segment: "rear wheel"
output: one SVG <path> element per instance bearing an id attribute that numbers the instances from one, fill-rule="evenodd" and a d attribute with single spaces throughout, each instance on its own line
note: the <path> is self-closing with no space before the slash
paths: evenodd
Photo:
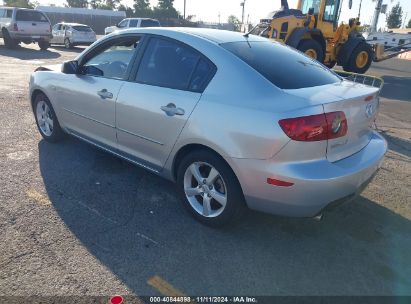
<path id="1" fill-rule="evenodd" d="M 299 44 L 297 48 L 299 50 L 304 53 L 308 56 L 320 62 L 324 62 L 324 52 L 320 44 L 316 40 L 310 39 L 303 39 Z"/>
<path id="2" fill-rule="evenodd" d="M 221 157 L 215 154 L 205 150 L 200 150 L 187 155 L 181 162 L 178 169 L 177 180 L 178 189 L 183 199 L 185 208 L 199 221 L 209 226 L 216 227 L 225 225 L 241 217 L 246 209 L 241 187 L 234 173 Z"/>
<path id="3" fill-rule="evenodd" d="M 65 38 L 64 43 L 65 48 L 68 49 L 72 48 L 72 45 L 69 39 L 70 38 Z"/>
<path id="4" fill-rule="evenodd" d="M 58 121 L 53 108 L 50 102 L 47 97 L 43 94 L 38 94 L 35 99 L 33 103 L 33 107 L 37 126 L 40 133 L 45 140 L 49 142 L 58 142 L 64 137 L 64 133 L 61 128 Z"/>
<path id="5" fill-rule="evenodd" d="M 12 49 L 16 47 L 18 43 L 14 40 L 11 37 L 9 33 L 6 29 L 3 29 L 2 32 L 4 43 L 6 48 L 11 49 Z"/>
<path id="6" fill-rule="evenodd" d="M 343 66 L 343 68 L 345 71 L 363 74 L 364 73 L 368 70 L 371 64 L 373 56 L 373 52 L 371 46 L 365 42 L 360 42 L 356 48 L 355 48 L 350 57 L 348 61 L 347 65 Z"/>
<path id="7" fill-rule="evenodd" d="M 47 41 L 42 40 L 38 42 L 38 44 L 41 50 L 47 50 L 49 47 L 50 45 L 51 44 Z"/>

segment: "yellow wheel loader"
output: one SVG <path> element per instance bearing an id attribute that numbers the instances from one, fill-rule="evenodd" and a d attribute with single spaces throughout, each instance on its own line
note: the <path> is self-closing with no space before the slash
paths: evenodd
<path id="1" fill-rule="evenodd" d="M 342 0 L 298 0 L 297 9 L 289 9 L 287 0 L 281 0 L 281 10 L 270 13 L 269 18 L 260 20 L 260 24 L 255 27 L 249 34 L 255 34 L 279 41 L 297 49 L 327 66 L 331 68 L 336 64 L 341 65 L 346 72 L 365 73 L 370 66 L 372 61 L 381 61 L 389 57 L 383 57 L 384 50 L 384 46 L 371 46 L 361 34 L 361 26 L 359 21 L 359 17 L 350 19 L 348 24 L 342 23 L 338 26 L 338 21 L 341 10 L 341 4 Z M 350 9 L 352 4 L 352 0 L 350 0 Z M 378 59 L 375 54 L 379 55 Z M 389 58 L 393 57 L 391 54 Z"/>

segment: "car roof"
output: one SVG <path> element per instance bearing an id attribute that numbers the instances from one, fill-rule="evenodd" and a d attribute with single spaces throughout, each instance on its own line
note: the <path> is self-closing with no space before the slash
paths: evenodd
<path id="1" fill-rule="evenodd" d="M 200 28 L 176 27 L 169 28 L 165 27 L 157 28 L 151 27 L 153 28 L 135 28 L 123 30 L 120 32 L 127 33 L 141 33 L 162 35 L 166 36 L 170 36 L 178 34 L 184 34 L 190 36 L 194 36 L 219 44 L 231 42 L 261 41 L 265 42 L 269 41 L 265 38 L 254 35 L 249 35 L 247 38 L 244 33 L 235 32 L 223 30 L 213 29 Z"/>
<path id="2" fill-rule="evenodd" d="M 62 24 L 72 26 L 85 26 L 90 27 L 89 25 L 76 23 L 61 22 L 57 24 Z"/>

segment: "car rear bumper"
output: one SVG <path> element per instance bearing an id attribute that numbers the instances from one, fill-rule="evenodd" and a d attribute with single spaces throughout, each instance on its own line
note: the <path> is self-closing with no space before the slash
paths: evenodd
<path id="1" fill-rule="evenodd" d="M 37 41 L 35 42 L 42 41 L 49 41 L 52 39 L 52 35 L 32 35 L 20 33 L 12 32 L 10 34 L 11 38 L 18 40 L 25 41 Z"/>
<path id="2" fill-rule="evenodd" d="M 301 217 L 312 217 L 321 212 L 324 208 L 328 208 L 354 197 L 366 187 L 380 167 L 387 148 L 385 139 L 379 133 L 373 132 L 369 144 L 360 151 L 346 158 L 333 163 L 325 159 L 312 161 L 279 163 L 275 159 L 267 160 L 231 159 L 234 170 L 239 179 L 249 208 L 256 210 L 279 215 Z M 274 186 L 267 183 L 267 177 L 292 183 L 292 186 Z"/>

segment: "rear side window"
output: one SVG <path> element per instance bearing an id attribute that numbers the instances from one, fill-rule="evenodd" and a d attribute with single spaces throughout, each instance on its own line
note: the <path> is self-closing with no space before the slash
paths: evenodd
<path id="1" fill-rule="evenodd" d="M 6 18 L 12 18 L 13 12 L 13 10 L 9 9 L 7 10 L 6 11 Z"/>
<path id="2" fill-rule="evenodd" d="M 93 30 L 89 27 L 87 26 L 72 26 L 73 29 L 77 31 L 84 32 L 90 32 Z"/>
<path id="3" fill-rule="evenodd" d="M 321 64 L 299 52 L 278 43 L 268 42 L 237 42 L 220 44 L 221 46 L 231 52 L 249 65 L 261 74 L 268 80 L 276 86 L 282 89 L 295 89 L 318 86 L 339 82 L 342 80 L 339 77 Z"/>
<path id="4" fill-rule="evenodd" d="M 141 83 L 175 89 L 202 92 L 212 76 L 213 68 L 210 63 L 201 56 L 202 55 L 190 47 L 173 41 L 156 38 L 151 38 L 141 61 L 136 77 L 136 81 Z"/>
<path id="5" fill-rule="evenodd" d="M 18 10 L 16 14 L 16 20 L 19 21 L 25 21 L 44 22 L 48 22 L 47 18 L 41 12 L 33 10 Z"/>
<path id="6" fill-rule="evenodd" d="M 141 27 L 159 27 L 160 25 L 159 21 L 155 20 L 142 20 L 141 23 Z"/>

